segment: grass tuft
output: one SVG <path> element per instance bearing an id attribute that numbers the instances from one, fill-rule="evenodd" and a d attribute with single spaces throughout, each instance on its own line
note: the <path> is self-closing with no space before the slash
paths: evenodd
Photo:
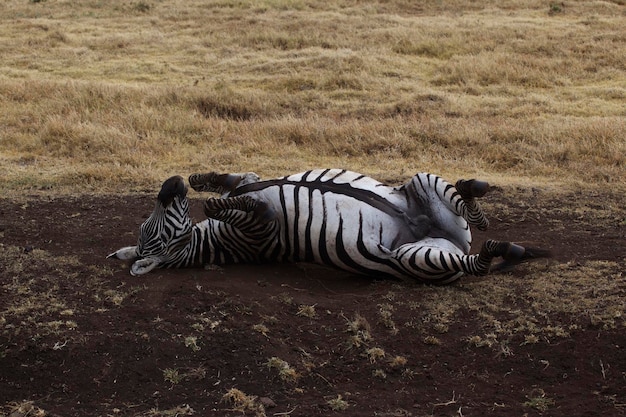
<path id="1" fill-rule="evenodd" d="M 349 404 L 346 400 L 345 401 L 341 395 L 339 395 L 335 398 L 333 398 L 327 401 L 327 403 L 331 410 L 336 411 L 344 411 L 348 409 L 349 408 Z"/>
<path id="2" fill-rule="evenodd" d="M 291 383 L 295 382 L 299 376 L 295 369 L 294 369 L 285 361 L 277 357 L 272 357 L 266 362 L 267 368 L 273 369 L 277 371 L 280 379 L 283 381 Z"/>
<path id="3" fill-rule="evenodd" d="M 251 413 L 257 417 L 265 417 L 265 410 L 263 405 L 258 400 L 256 396 L 247 395 L 242 391 L 235 388 L 231 388 L 222 396 L 222 401 L 232 406 L 235 410 L 244 414 Z"/>

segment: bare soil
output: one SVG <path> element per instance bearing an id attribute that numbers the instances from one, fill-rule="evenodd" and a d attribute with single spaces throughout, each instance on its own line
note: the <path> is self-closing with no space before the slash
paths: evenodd
<path id="1" fill-rule="evenodd" d="M 512 272 L 481 278 L 467 277 L 457 285 L 439 288 L 370 279 L 310 265 L 236 265 L 220 268 L 185 270 L 158 270 L 142 277 L 130 277 L 127 263 L 104 259 L 108 253 L 135 242 L 139 225 L 153 208 L 154 195 L 80 196 L 72 197 L 23 197 L 18 201 L 0 198 L 0 249 L 20 248 L 21 271 L 36 276 L 28 291 L 41 290 L 42 300 L 36 323 L 7 311 L 25 295 L 10 291 L 10 284 L 22 279 L 15 265 L 0 265 L 0 330 L 0 415 L 104 416 L 167 415 L 238 416 L 242 415 L 295 416 L 534 416 L 613 416 L 626 414 L 626 334 L 621 317 L 613 329 L 589 320 L 576 323 L 564 337 L 543 338 L 534 344 L 514 333 L 507 342 L 508 349 L 472 345 L 467 338 L 485 333 L 479 312 L 461 309 L 440 332 L 424 332 L 426 317 L 420 313 L 420 302 L 433 294 L 446 298 L 472 289 L 473 284 L 492 279 L 507 280 L 523 298 L 529 266 L 522 265 Z M 475 234 L 476 247 L 486 236 L 552 249 L 555 259 L 543 266 L 568 263 L 573 269 L 595 259 L 619 264 L 614 273 L 620 280 L 626 263 L 626 230 L 620 194 L 597 193 L 577 202 L 577 209 L 567 210 L 581 196 L 570 194 L 554 197 L 531 190 L 496 191 L 489 197 L 492 225 L 488 232 Z M 49 313 L 45 301 L 53 291 L 70 307 Z M 42 249 L 67 267 L 34 261 Z M 43 324 L 55 320 L 65 324 L 56 332 L 42 332 Z M 271 359 L 276 357 L 290 365 L 282 372 Z M 254 402 L 238 401 L 236 388 Z M 199 211 L 193 211 L 195 220 L 202 219 Z M 72 255 L 80 262 L 66 261 Z M 352 325 L 361 317 L 361 327 Z"/>

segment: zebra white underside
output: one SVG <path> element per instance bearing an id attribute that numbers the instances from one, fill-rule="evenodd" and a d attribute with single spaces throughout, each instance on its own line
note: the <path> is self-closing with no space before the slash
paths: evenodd
<path id="1" fill-rule="evenodd" d="M 449 185 L 438 177 L 421 174 L 413 178 L 423 182 L 408 190 L 407 185 L 397 188 L 387 186 L 371 178 L 350 171 L 334 170 L 314 170 L 285 177 L 242 186 L 231 194 L 250 196 L 266 203 L 278 214 L 281 248 L 278 260 L 316 262 L 360 273 L 406 277 L 406 272 L 400 264 L 389 256 L 390 252 L 404 245 L 418 242 L 427 246 L 432 245 L 454 254 L 463 255 L 469 251 L 471 236 L 467 222 L 458 214 L 452 210 L 450 202 L 442 203 L 440 195 L 445 195 L 445 187 Z M 420 214 L 428 216 L 432 222 L 432 236 L 416 236 L 410 223 Z M 439 184 L 426 184 L 437 180 Z"/>

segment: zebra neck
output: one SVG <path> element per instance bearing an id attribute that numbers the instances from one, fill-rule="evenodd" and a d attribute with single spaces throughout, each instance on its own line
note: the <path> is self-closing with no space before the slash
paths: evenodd
<path id="1" fill-rule="evenodd" d="M 187 266 L 200 266 L 216 264 L 219 265 L 240 262 L 244 260 L 239 258 L 231 245 L 224 245 L 232 240 L 232 226 L 223 222 L 213 219 L 207 219 L 194 225 L 192 231 L 192 237 L 189 245 L 186 249 L 188 252 L 186 256 L 187 260 Z"/>

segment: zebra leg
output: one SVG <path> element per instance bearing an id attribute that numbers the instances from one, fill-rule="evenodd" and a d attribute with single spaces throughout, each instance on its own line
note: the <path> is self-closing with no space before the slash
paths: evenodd
<path id="1" fill-rule="evenodd" d="M 210 218 L 220 221 L 224 227 L 220 226 L 220 233 L 222 237 L 219 244 L 230 251 L 238 253 L 239 259 L 254 260 L 261 261 L 271 259 L 279 245 L 279 221 L 275 211 L 264 202 L 256 200 L 248 196 L 239 196 L 230 198 L 208 198 L 204 205 L 205 214 Z"/>
<path id="2" fill-rule="evenodd" d="M 406 275 L 424 282 L 439 285 L 452 283 L 465 274 L 480 276 L 487 275 L 490 271 L 492 260 L 497 257 L 502 257 L 504 265 L 509 269 L 522 262 L 550 256 L 549 252 L 541 249 L 525 248 L 514 243 L 488 240 L 483 243 L 480 253 L 475 255 L 464 255 L 458 251 L 448 250 L 448 242 L 442 239 L 426 239 L 422 241 L 405 244 L 392 251 L 379 245 L 379 249 L 391 260 L 399 266 Z M 499 266 L 497 270 L 503 270 Z"/>
<path id="3" fill-rule="evenodd" d="M 464 216 L 469 223 L 477 226 L 478 230 L 487 230 L 489 223 L 479 203 L 476 199 L 485 195 L 489 191 L 490 187 L 487 182 L 473 179 L 469 180 L 460 179 L 456 182 L 455 187 L 463 200 L 467 208 L 467 217 Z"/>
<path id="4" fill-rule="evenodd" d="M 190 185 L 195 191 L 202 192 L 213 192 L 221 194 L 224 194 L 232 191 L 239 186 L 251 183 L 257 182 L 261 179 L 257 174 L 250 172 L 239 174 L 219 174 L 214 172 L 200 174 L 198 173 L 190 175 L 188 180 Z"/>
<path id="5" fill-rule="evenodd" d="M 429 207 L 436 207 L 442 204 L 450 211 L 466 220 L 469 224 L 475 225 L 483 231 L 487 228 L 489 223 L 480 207 L 474 198 L 485 194 L 489 187 L 488 183 L 474 180 L 457 182 L 462 188 L 467 197 L 467 201 L 458 189 L 437 175 L 426 173 L 418 173 L 407 183 L 395 190 L 405 193 L 408 203 L 408 211 L 409 215 L 415 216 L 415 212 L 419 213 Z M 433 214 L 432 210 L 423 214 L 429 215 Z"/>
<path id="6" fill-rule="evenodd" d="M 277 219 L 276 214 L 264 201 L 256 200 L 249 196 L 238 196 L 230 198 L 208 198 L 204 204 L 204 212 L 207 217 L 226 222 L 234 226 L 239 227 L 246 225 L 252 220 L 258 224 L 266 224 Z M 252 214 L 251 219 L 247 214 Z"/>

